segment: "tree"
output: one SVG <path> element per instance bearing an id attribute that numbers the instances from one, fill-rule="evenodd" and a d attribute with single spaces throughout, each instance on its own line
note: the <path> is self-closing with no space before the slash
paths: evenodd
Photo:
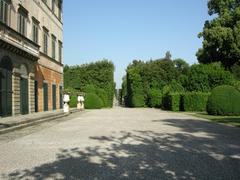
<path id="1" fill-rule="evenodd" d="M 188 73 L 190 69 L 189 64 L 185 61 L 184 60 L 179 58 L 180 59 L 175 59 L 173 62 L 174 65 L 178 72 L 178 75 L 182 74 L 186 74 L 184 75 L 188 74 Z"/>
<path id="2" fill-rule="evenodd" d="M 170 51 L 167 51 L 165 55 L 165 59 L 170 60 L 171 60 L 172 55 L 171 55 Z"/>
<path id="3" fill-rule="evenodd" d="M 226 68 L 230 68 L 234 64 L 240 61 L 240 0 L 209 0 L 208 5 L 209 15 L 215 15 L 216 17 L 210 21 L 206 21 L 204 27 L 203 32 L 199 33 L 199 38 L 203 38 L 203 47 L 198 50 L 197 54 L 196 54 L 200 63 L 207 63 L 216 62 L 220 61 Z"/>

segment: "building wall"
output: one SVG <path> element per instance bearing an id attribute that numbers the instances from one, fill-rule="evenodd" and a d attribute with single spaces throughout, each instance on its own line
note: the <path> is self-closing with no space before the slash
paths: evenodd
<path id="1" fill-rule="evenodd" d="M 29 61 L 29 59 L 22 57 L 7 50 L 0 49 L 0 60 L 4 57 L 9 57 L 11 60 L 13 65 L 12 76 L 12 86 L 13 90 L 12 99 L 12 111 L 13 115 L 17 115 L 20 114 L 20 79 L 22 75 L 21 69 L 21 65 L 24 65 L 27 69 L 27 73 L 28 73 L 27 77 L 29 86 L 28 85 L 29 90 L 28 95 L 29 99 L 28 106 L 29 104 L 28 110 L 29 108 L 29 113 L 33 113 L 35 110 L 34 86 L 35 72 L 34 68 L 36 63 L 37 62 Z"/>
<path id="2" fill-rule="evenodd" d="M 10 2 L 7 26 L 11 28 L 8 34 L 0 22 L 0 54 L 9 56 L 13 61 L 14 66 L 13 71 L 12 85 L 14 93 L 13 94 L 13 115 L 16 115 L 20 113 L 20 76 L 19 68 L 21 64 L 25 64 L 29 71 L 28 75 L 29 91 L 29 113 L 35 112 L 34 81 L 38 81 L 38 112 L 43 110 L 43 90 L 42 86 L 43 82 L 48 82 L 48 95 L 49 99 L 48 104 L 48 110 L 52 110 L 52 85 L 56 84 L 56 101 L 57 109 L 60 109 L 59 87 L 63 85 L 63 50 L 61 54 L 62 59 L 60 59 L 59 42 L 63 43 L 63 33 L 62 12 L 59 17 L 59 5 L 62 4 L 62 0 L 55 0 L 54 12 L 52 8 L 52 0 L 46 0 L 46 4 L 43 0 L 12 0 L 5 2 Z M 15 36 L 18 30 L 18 16 L 20 7 L 27 11 L 27 20 L 26 33 L 23 38 L 19 35 Z M 2 41 L 16 47 L 32 57 L 37 58 L 37 62 L 27 58 L 28 56 L 21 57 L 20 53 L 15 55 L 13 50 L 11 51 L 1 48 L 1 41 Z M 48 52 L 46 55 L 43 50 L 44 41 L 43 39 L 44 29 L 48 29 Z M 33 22 L 38 21 L 38 43 L 33 42 Z M 52 57 L 52 35 L 56 36 L 55 53 L 55 58 Z M 1 62 L 1 55 L 0 60 Z"/>
<path id="3" fill-rule="evenodd" d="M 43 84 L 44 82 L 48 83 L 48 95 L 49 99 L 48 104 L 48 109 L 51 110 L 52 110 L 52 85 L 55 84 L 56 86 L 56 92 L 57 102 L 56 100 L 57 109 L 61 108 L 60 107 L 60 98 L 59 100 L 60 93 L 59 88 L 60 90 L 60 86 L 63 86 L 62 81 L 63 83 L 63 79 L 62 74 L 56 71 L 52 71 L 51 69 L 37 65 L 35 70 L 36 72 L 36 76 L 35 78 L 38 82 L 38 109 L 40 112 L 44 110 L 43 93 Z"/>

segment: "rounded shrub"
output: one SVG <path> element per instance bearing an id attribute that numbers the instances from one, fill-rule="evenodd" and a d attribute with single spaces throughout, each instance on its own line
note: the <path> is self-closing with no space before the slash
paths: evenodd
<path id="1" fill-rule="evenodd" d="M 87 93 L 85 97 L 85 101 L 84 105 L 85 103 L 85 108 L 88 109 L 101 109 L 103 106 L 103 102 L 100 97 L 93 93 Z"/>
<path id="2" fill-rule="evenodd" d="M 211 94 L 208 100 L 207 106 L 207 110 L 208 114 L 213 115 L 240 115 L 240 92 L 233 87 L 228 85 L 222 85 L 224 86 L 220 86 L 213 89 Z"/>

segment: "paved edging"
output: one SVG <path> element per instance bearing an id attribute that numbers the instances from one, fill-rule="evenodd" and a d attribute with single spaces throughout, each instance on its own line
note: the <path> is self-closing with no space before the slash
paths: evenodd
<path id="1" fill-rule="evenodd" d="M 0 129 L 0 135 L 3 134 L 4 134 L 14 131 L 22 129 L 27 127 L 32 126 L 49 121 L 50 121 L 54 120 L 58 118 L 62 118 L 67 116 L 71 114 L 72 113 L 79 112 L 78 110 L 74 109 L 69 112 L 71 113 L 62 113 L 59 115 L 54 115 L 56 114 L 46 117 L 41 117 L 33 119 L 28 119 L 25 121 L 24 121 L 17 123 L 12 124 L 11 126 L 6 128 Z"/>

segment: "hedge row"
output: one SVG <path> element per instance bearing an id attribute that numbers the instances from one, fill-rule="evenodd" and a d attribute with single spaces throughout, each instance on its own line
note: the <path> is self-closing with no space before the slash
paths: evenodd
<path id="1" fill-rule="evenodd" d="M 162 101 L 163 107 L 164 109 L 174 111 L 205 111 L 206 109 L 207 104 L 209 95 L 210 95 L 209 93 L 195 92 L 190 92 L 188 93 L 181 94 L 179 93 L 170 93 L 163 97 L 163 103 Z"/>
<path id="2" fill-rule="evenodd" d="M 206 110 L 206 106 L 208 101 L 208 98 L 210 94 L 208 93 L 195 92 L 191 92 L 189 93 L 185 93 L 182 97 L 181 102 L 182 100 L 182 110 L 185 111 L 204 111 Z"/>
<path id="3" fill-rule="evenodd" d="M 163 97 L 163 108 L 167 110 L 175 111 L 179 111 L 180 109 L 180 104 L 181 94 L 177 93 L 170 93 Z"/>

